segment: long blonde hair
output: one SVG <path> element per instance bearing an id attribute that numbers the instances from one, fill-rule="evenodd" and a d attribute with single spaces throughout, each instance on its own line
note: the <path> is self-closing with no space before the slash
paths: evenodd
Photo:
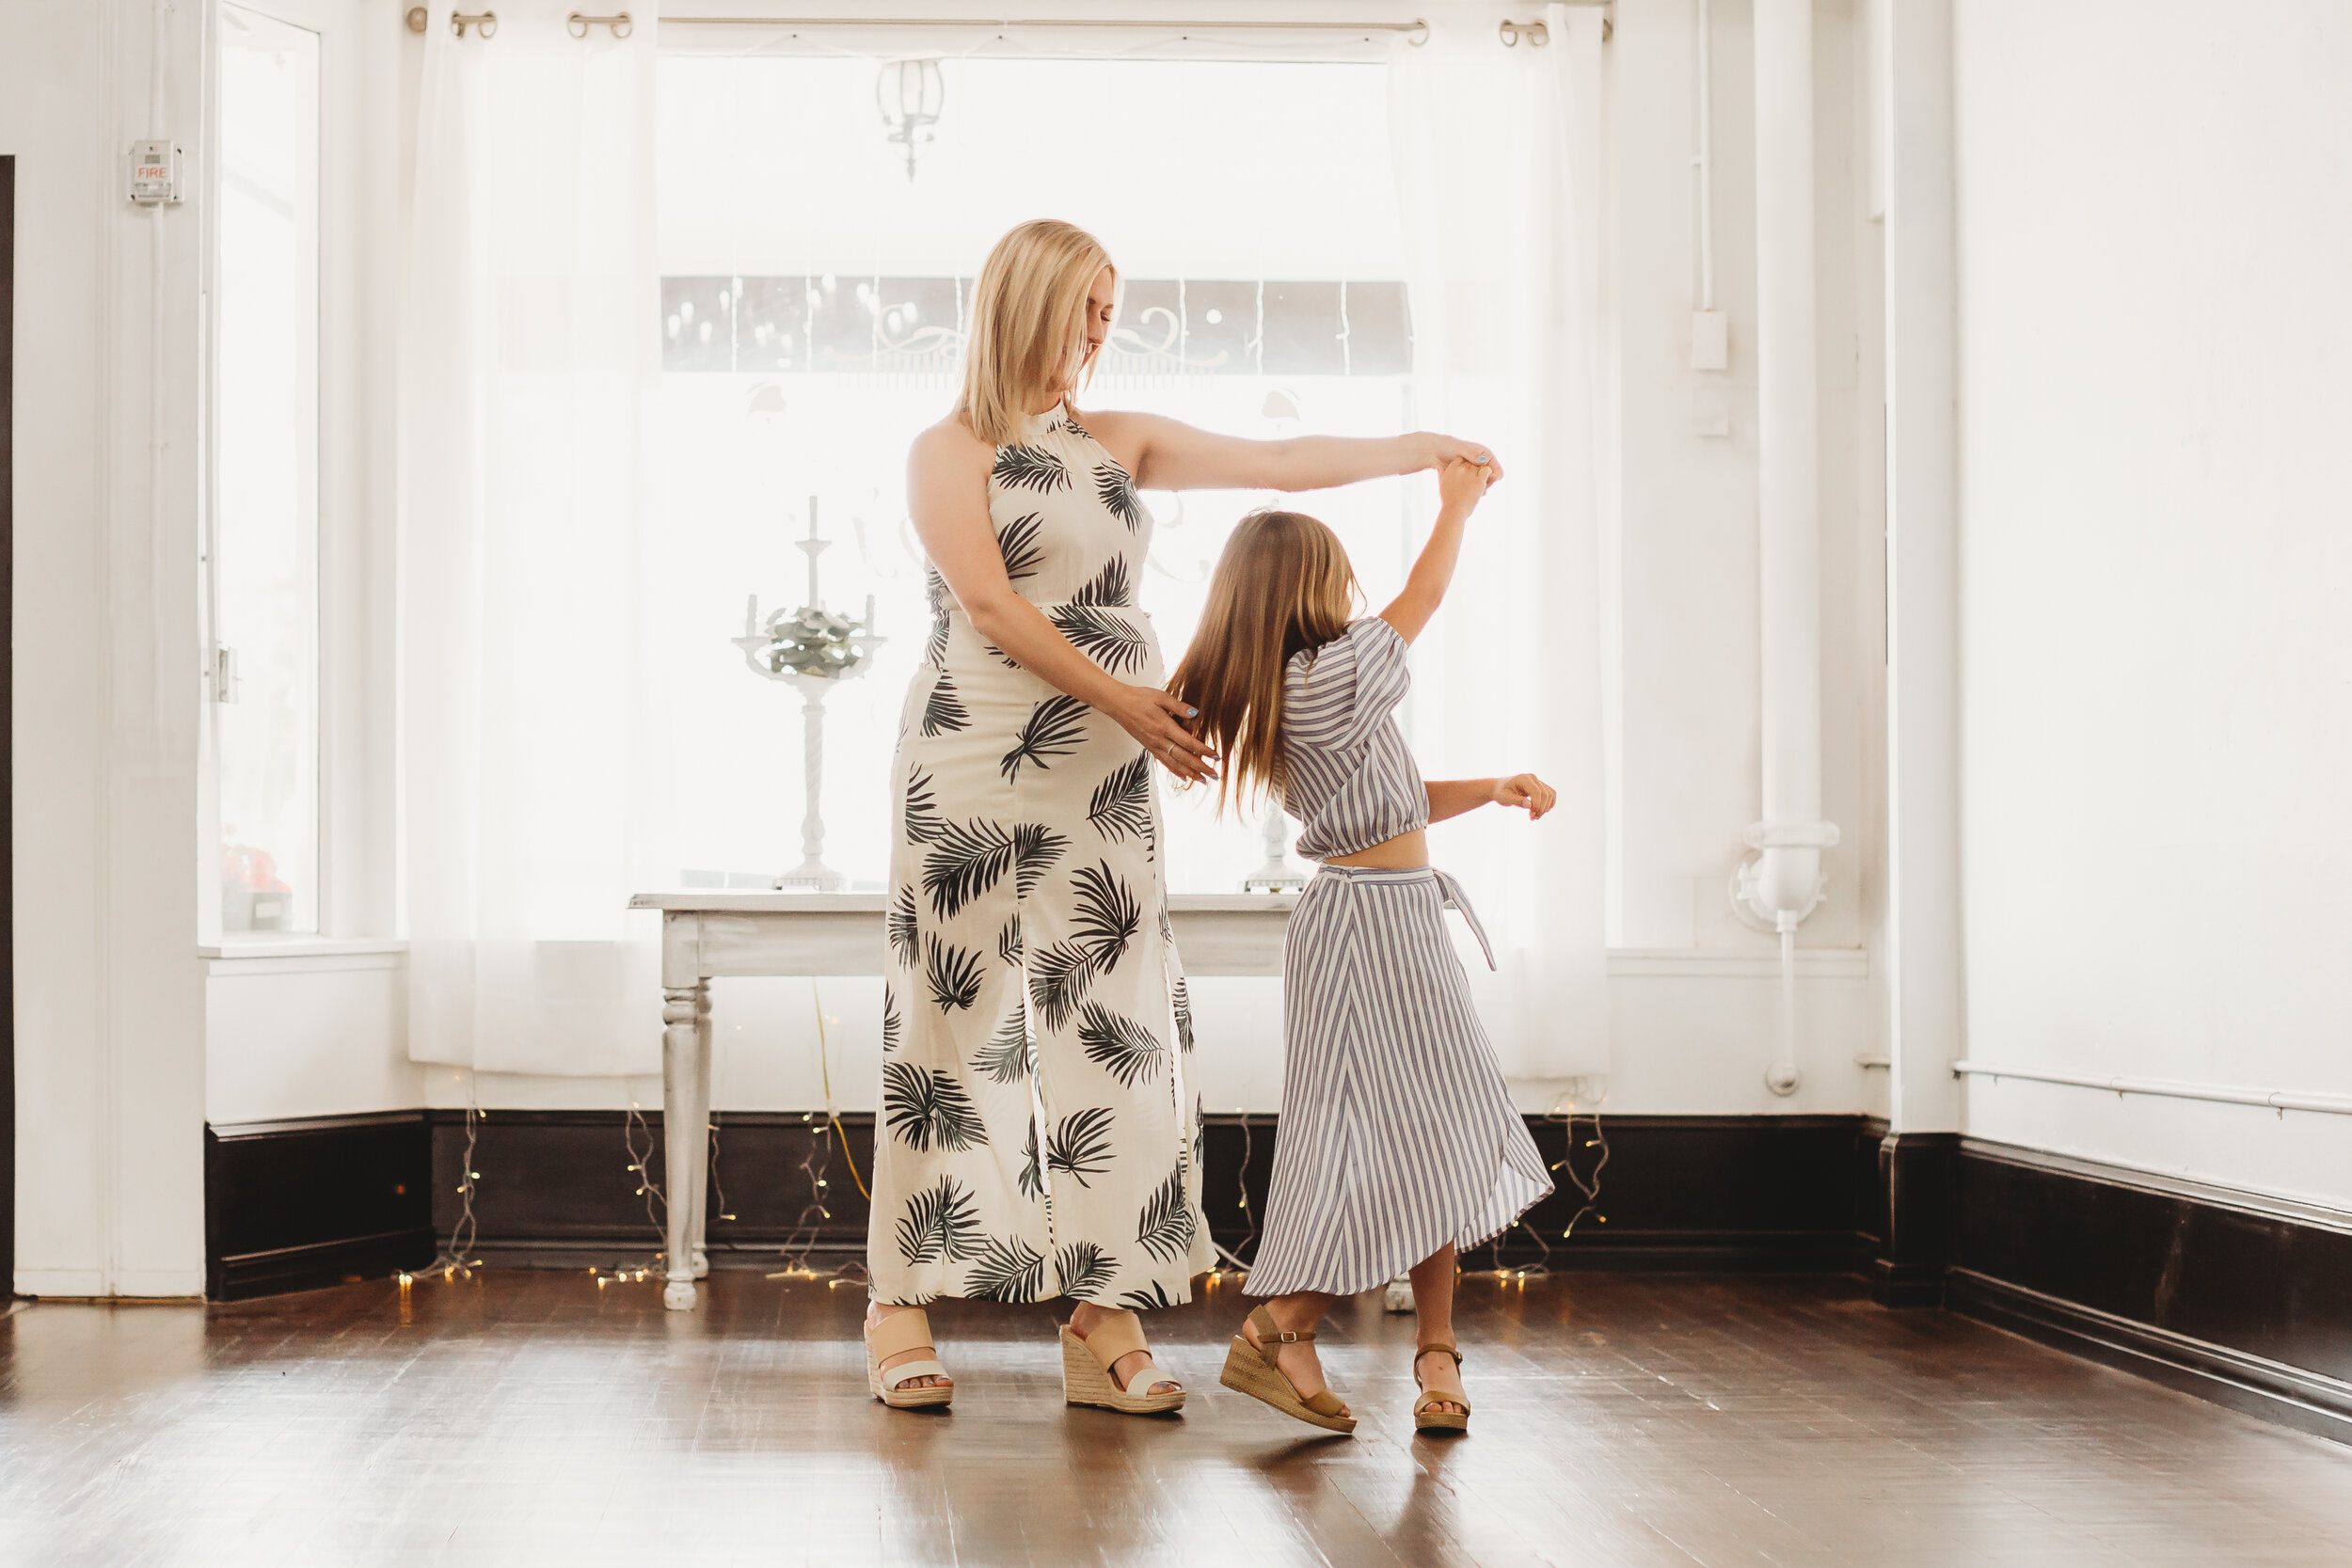
<path id="1" fill-rule="evenodd" d="M 1281 775 L 1281 717 L 1285 669 L 1292 656 L 1317 648 L 1343 636 L 1360 590 L 1338 536 L 1323 522 L 1300 513 L 1262 509 L 1237 523 L 1216 565 L 1199 627 L 1168 684 L 1168 690 L 1200 710 L 1195 731 L 1213 744 L 1224 760 L 1217 796 L 1218 810 L 1262 789 L 1279 788 Z"/>
<path id="2" fill-rule="evenodd" d="M 1041 391 L 1061 387 L 1073 372 L 1090 376 L 1095 350 L 1086 342 L 1088 298 L 1094 277 L 1112 263 L 1104 246 L 1089 232 L 1059 220 L 1039 219 L 1017 225 L 994 245 L 974 286 L 961 389 L 955 410 L 978 438 L 993 447 L 1017 442 L 1029 403 Z"/>

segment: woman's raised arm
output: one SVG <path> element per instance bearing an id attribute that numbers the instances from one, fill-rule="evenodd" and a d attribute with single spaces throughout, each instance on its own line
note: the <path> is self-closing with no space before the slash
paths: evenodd
<path id="1" fill-rule="evenodd" d="M 1128 411 L 1089 411 L 1085 417 L 1089 429 L 1126 466 L 1138 487 L 1155 489 L 1267 489 L 1295 492 L 1331 488 L 1378 477 L 1406 474 L 1438 467 L 1450 459 L 1483 460 L 1500 476 L 1490 451 L 1479 444 L 1428 432 L 1376 438 L 1305 436 L 1278 440 L 1255 440 L 1204 431 L 1162 416 Z"/>
<path id="2" fill-rule="evenodd" d="M 1120 681 L 1078 651 L 1050 620 L 1012 588 L 987 509 L 987 483 L 994 452 L 958 423 L 946 420 L 918 436 L 910 453 L 907 494 L 912 520 L 928 554 L 978 634 L 1030 673 L 1110 717 L 1181 779 L 1213 780 L 1213 750 L 1177 722 L 1188 706 L 1167 692 Z"/>

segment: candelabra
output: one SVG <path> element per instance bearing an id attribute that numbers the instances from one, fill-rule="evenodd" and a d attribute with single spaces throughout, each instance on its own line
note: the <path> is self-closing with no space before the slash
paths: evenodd
<path id="1" fill-rule="evenodd" d="M 1287 858 L 1287 823 L 1279 797 L 1269 791 L 1262 825 L 1262 839 L 1266 860 L 1244 880 L 1245 893 L 1300 892 L 1309 880 L 1303 870 Z"/>
<path id="2" fill-rule="evenodd" d="M 744 635 L 730 641 L 743 651 L 748 667 L 764 678 L 792 685 L 803 696 L 805 811 L 802 825 L 803 860 L 797 868 L 775 879 L 777 888 L 803 887 L 821 892 L 841 892 L 847 880 L 824 863 L 821 808 L 825 702 L 835 684 L 866 673 L 872 650 L 887 640 L 875 634 L 875 600 L 868 594 L 862 621 L 826 611 L 819 590 L 819 556 L 832 543 L 818 536 L 818 498 L 809 498 L 806 538 L 794 543 L 807 557 L 807 602 L 795 610 L 777 610 L 761 622 L 756 594 L 748 599 Z"/>

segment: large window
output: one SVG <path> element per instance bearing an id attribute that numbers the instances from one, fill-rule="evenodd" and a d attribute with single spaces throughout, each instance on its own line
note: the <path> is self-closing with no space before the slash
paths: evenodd
<path id="1" fill-rule="evenodd" d="M 245 7 L 223 5 L 219 31 L 220 169 L 215 500 L 213 550 L 221 924 L 225 931 L 316 931 L 319 907 L 318 522 L 319 35 Z"/>
<path id="2" fill-rule="evenodd" d="M 905 515 L 903 468 L 909 441 L 950 404 L 972 275 L 1000 232 L 1029 216 L 1067 217 L 1104 238 L 1126 280 L 1117 335 L 1081 405 L 1147 408 L 1235 435 L 1389 435 L 1410 427 L 1410 352 L 1380 68 L 1332 64 L 970 60 L 880 67 L 869 59 L 678 56 L 661 62 L 660 195 L 665 366 L 654 436 L 658 580 L 647 599 L 663 697 L 694 744 L 677 751 L 681 873 L 689 882 L 755 884 L 799 861 L 803 721 L 796 694 L 755 677 L 730 644 L 756 594 L 762 613 L 803 600 L 810 507 L 816 506 L 824 599 L 856 613 L 872 595 L 887 644 L 829 704 L 826 736 L 827 860 L 858 886 L 880 889 L 886 869 L 888 771 L 901 697 L 920 657 L 927 621 L 920 551 Z M 1147 495 L 1159 522 L 1142 594 L 1171 665 L 1191 635 L 1210 566 L 1232 525 L 1261 495 Z M 1170 885 L 1181 891 L 1235 891 L 1264 856 L 1259 821 L 1215 820 L 1205 791 L 1170 796 Z M 1309 498 L 1303 503 L 1339 529 L 1375 596 L 1395 588 L 1411 528 L 1401 481 Z"/>

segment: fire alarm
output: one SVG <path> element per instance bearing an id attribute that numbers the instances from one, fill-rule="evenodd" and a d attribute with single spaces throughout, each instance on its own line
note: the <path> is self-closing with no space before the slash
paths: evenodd
<path id="1" fill-rule="evenodd" d="M 131 149 L 128 194 L 130 200 L 144 207 L 182 202 L 182 154 L 179 147 L 167 139 L 135 141 Z"/>

